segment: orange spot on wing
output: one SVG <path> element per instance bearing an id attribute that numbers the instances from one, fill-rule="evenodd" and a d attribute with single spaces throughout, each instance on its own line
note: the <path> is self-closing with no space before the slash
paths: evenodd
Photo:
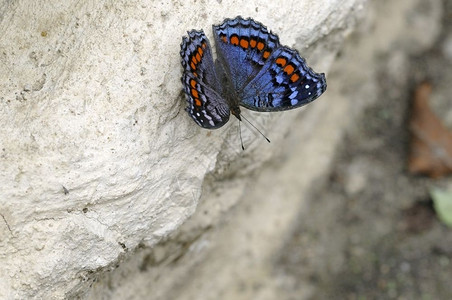
<path id="1" fill-rule="evenodd" d="M 295 73 L 296 74 L 293 74 L 290 78 L 291 82 L 295 82 L 301 77 L 299 75 Z"/>
<path id="2" fill-rule="evenodd" d="M 232 45 L 237 45 L 239 44 L 239 40 L 238 37 L 234 35 L 235 36 L 231 36 L 230 41 Z"/>
<path id="3" fill-rule="evenodd" d="M 193 79 L 191 79 L 190 82 L 190 86 L 193 88 L 197 87 L 196 86 L 196 81 Z"/>
<path id="4" fill-rule="evenodd" d="M 206 42 L 203 42 L 201 46 L 202 46 L 202 49 L 205 49 L 207 46 Z"/>
<path id="5" fill-rule="evenodd" d="M 276 60 L 276 64 L 282 67 L 284 67 L 285 66 L 287 62 L 286 58 L 282 57 L 278 57 Z"/>
<path id="6" fill-rule="evenodd" d="M 290 65 L 288 65 L 283 69 L 284 71 L 285 72 L 289 75 L 291 75 L 294 71 L 295 70 L 293 66 L 289 64 Z"/>
<path id="7" fill-rule="evenodd" d="M 190 64 L 190 67 L 193 69 L 191 70 L 196 70 L 196 64 L 192 61 Z"/>
<path id="8" fill-rule="evenodd" d="M 267 59 L 270 55 L 270 51 L 264 51 L 263 56 L 264 59 Z"/>
<path id="9" fill-rule="evenodd" d="M 224 41 L 222 42 L 227 43 L 227 39 L 226 35 L 221 35 L 220 37 L 221 41 Z"/>
<path id="10" fill-rule="evenodd" d="M 199 55 L 201 55 L 202 56 L 204 51 L 203 50 L 201 47 L 198 47 L 198 51 Z"/>
<path id="11" fill-rule="evenodd" d="M 196 89 L 192 89 L 191 92 L 191 93 L 194 98 L 198 98 L 199 96 L 198 91 Z"/>
<path id="12" fill-rule="evenodd" d="M 198 74 L 195 72 L 191 73 L 196 77 L 198 77 Z"/>
<path id="13" fill-rule="evenodd" d="M 251 39 L 250 42 L 250 44 L 251 48 L 255 48 L 257 44 L 257 41 L 255 39 Z"/>
<path id="14" fill-rule="evenodd" d="M 201 56 L 198 52 L 196 55 L 196 58 L 199 63 L 201 60 Z"/>
<path id="15" fill-rule="evenodd" d="M 258 42 L 257 45 L 258 50 L 260 51 L 264 49 L 265 45 L 263 42 Z"/>
<path id="16" fill-rule="evenodd" d="M 201 107 L 200 106 L 202 105 L 201 101 L 197 98 L 194 99 L 195 106 Z"/>
<path id="17" fill-rule="evenodd" d="M 245 49 L 247 49 L 249 45 L 249 43 L 246 39 L 242 38 L 240 41 L 240 46 Z"/>

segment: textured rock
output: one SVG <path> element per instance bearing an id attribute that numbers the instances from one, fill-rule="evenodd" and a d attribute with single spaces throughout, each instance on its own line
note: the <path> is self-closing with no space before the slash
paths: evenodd
<path id="1" fill-rule="evenodd" d="M 124 282 L 123 290 L 107 291 L 108 282 L 101 280 L 90 296 L 111 294 L 119 298 L 132 290 L 136 297 L 149 295 L 148 286 L 156 298 L 182 292 L 173 286 L 195 278 L 186 278 L 202 259 L 206 248 L 211 256 L 221 249 L 245 243 L 253 244 L 252 250 L 258 258 L 266 261 L 296 216 L 307 188 L 326 168 L 341 131 L 335 131 L 346 123 L 346 99 L 332 99 L 326 94 L 308 109 L 274 114 L 258 114 L 245 111 L 245 115 L 268 135 L 273 142 L 269 145 L 251 129 L 241 129 L 246 150 L 241 152 L 235 119 L 219 131 L 206 131 L 198 128 L 183 111 L 185 104 L 181 93 L 179 51 L 180 38 L 187 30 L 203 28 L 211 37 L 210 25 L 237 15 L 250 16 L 263 23 L 279 35 L 282 43 L 297 48 L 317 72 L 327 72 L 344 38 L 353 28 L 355 18 L 361 16 L 363 0 L 300 1 L 296 3 L 284 1 L 264 5 L 257 1 L 181 2 L 56 2 L 23 0 L 3 3 L 0 7 L 0 77 L 0 265 L 0 299 L 38 298 L 59 299 L 84 295 L 96 278 L 127 258 L 121 267 L 128 276 L 127 280 L 116 272 L 111 282 Z M 280 157 L 309 156 L 307 160 L 284 164 L 281 178 L 273 178 L 271 172 L 256 181 L 254 174 L 276 154 Z M 261 203 L 247 203 L 244 211 L 232 212 L 240 216 L 235 227 L 221 227 L 228 220 L 222 216 L 252 189 L 262 198 Z M 208 272 L 213 279 L 218 269 L 225 269 L 224 277 L 246 276 L 250 273 L 235 274 L 219 257 Z M 253 270 L 254 266 L 239 260 L 245 253 L 232 250 L 228 262 L 235 261 L 245 270 Z M 184 255 L 192 259 L 170 271 L 167 264 Z M 227 244 L 210 244 L 209 239 L 217 233 Z M 252 243 L 254 234 L 269 236 L 265 243 Z M 158 288 L 143 279 L 160 277 Z M 241 230 L 242 234 L 230 240 L 230 231 Z M 286 184 L 288 188 L 272 190 L 272 186 Z M 137 267 L 148 270 L 142 278 Z M 213 299 L 222 293 L 217 290 L 210 295 Z M 290 179 L 301 177 L 295 187 Z M 289 130 L 297 133 L 284 139 Z M 138 245 L 146 249 L 137 251 Z M 144 284 L 140 290 L 136 284 Z"/>

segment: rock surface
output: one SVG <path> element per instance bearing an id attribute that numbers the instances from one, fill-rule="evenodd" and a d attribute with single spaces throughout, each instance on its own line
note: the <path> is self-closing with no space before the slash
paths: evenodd
<path id="1" fill-rule="evenodd" d="M 308 190 L 326 171 L 342 134 L 352 118 L 350 100 L 340 96 L 343 73 L 329 79 L 328 71 L 345 38 L 353 29 L 357 18 L 363 17 L 365 0 L 280 2 L 264 5 L 257 1 L 201 2 L 77 2 L 22 1 L 4 2 L 0 9 L 0 77 L 0 191 L 0 299 L 40 298 L 57 299 L 81 297 L 141 298 L 152 294 L 155 299 L 193 299 L 202 294 L 206 299 L 235 296 L 239 290 L 243 298 L 275 299 L 278 290 L 273 288 L 286 279 L 283 275 L 270 276 L 269 265 L 303 206 Z M 219 131 L 206 131 L 198 128 L 183 111 L 185 104 L 181 93 L 179 51 L 180 38 L 187 30 L 203 28 L 210 37 L 210 25 L 240 14 L 253 17 L 278 34 L 282 43 L 298 49 L 316 71 L 327 73 L 328 93 L 305 109 L 275 114 L 244 113 L 273 140 L 269 145 L 251 129 L 241 129 L 246 150 L 241 152 L 235 119 Z M 117 267 L 111 276 L 104 273 Z M 243 287 L 240 279 L 250 279 Z M 195 284 L 193 289 L 183 288 Z"/>

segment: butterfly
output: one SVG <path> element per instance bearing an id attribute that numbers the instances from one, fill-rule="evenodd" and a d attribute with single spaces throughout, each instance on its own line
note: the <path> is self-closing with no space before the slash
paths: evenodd
<path id="1" fill-rule="evenodd" d="M 241 120 L 241 106 L 254 111 L 265 112 L 283 111 L 300 107 L 316 99 L 325 91 L 327 86 L 325 75 L 314 72 L 296 50 L 280 44 L 278 36 L 269 31 L 264 25 L 250 18 L 245 19 L 239 16 L 233 19 L 225 19 L 221 25 L 212 25 L 215 41 L 217 58 L 214 63 L 210 43 L 203 31 L 192 30 L 182 39 L 180 55 L 183 69 L 182 82 L 188 105 L 185 109 L 188 113 L 199 126 L 208 129 L 216 129 L 227 123 L 231 114 Z"/>

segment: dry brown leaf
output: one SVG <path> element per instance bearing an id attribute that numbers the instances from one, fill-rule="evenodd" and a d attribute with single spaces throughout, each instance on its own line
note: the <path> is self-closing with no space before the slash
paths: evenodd
<path id="1" fill-rule="evenodd" d="M 424 174 L 436 178 L 452 173 L 452 134 L 431 110 L 428 103 L 432 88 L 430 83 L 422 83 L 417 88 L 414 95 L 414 100 L 411 120 L 410 121 L 410 127 L 412 135 L 410 154 L 408 165 L 409 171 L 416 174 Z"/>

